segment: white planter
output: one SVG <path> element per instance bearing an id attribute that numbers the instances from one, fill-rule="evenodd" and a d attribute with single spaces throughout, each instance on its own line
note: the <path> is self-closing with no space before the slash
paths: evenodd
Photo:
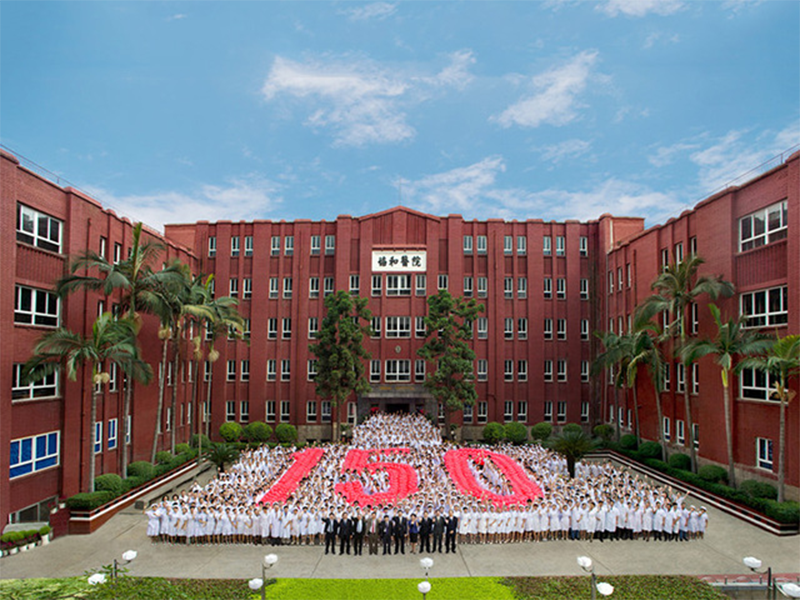
<path id="1" fill-rule="evenodd" d="M 29 550 L 29 545 L 24 545 L 19 547 L 20 552 L 25 552 Z"/>
<path id="2" fill-rule="evenodd" d="M 9 550 L 9 554 L 13 555 L 18 553 L 19 549 L 18 547 L 14 547 Z"/>
<path id="3" fill-rule="evenodd" d="M 50 543 L 50 538 L 52 534 L 49 533 L 41 538 L 41 541 L 42 545 L 46 545 Z"/>

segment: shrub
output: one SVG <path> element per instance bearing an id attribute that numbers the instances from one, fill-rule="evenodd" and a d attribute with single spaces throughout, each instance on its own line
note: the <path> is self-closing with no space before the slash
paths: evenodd
<path id="1" fill-rule="evenodd" d="M 739 485 L 740 489 L 752 497 L 773 500 L 777 500 L 777 489 L 771 484 L 755 480 L 745 480 Z"/>
<path id="2" fill-rule="evenodd" d="M 774 500 L 762 500 L 765 504 L 765 514 L 770 517 L 782 523 L 796 523 L 800 522 L 800 503 L 792 501 L 787 501 L 780 503 Z"/>
<path id="3" fill-rule="evenodd" d="M 594 427 L 593 432 L 595 436 L 601 438 L 602 442 L 607 445 L 611 440 L 614 434 L 614 429 L 611 425 L 607 424 L 601 424 Z"/>
<path id="4" fill-rule="evenodd" d="M 127 477 L 140 477 L 146 480 L 152 479 L 155 475 L 155 467 L 152 463 L 145 461 L 137 461 L 129 464 L 127 468 Z"/>
<path id="5" fill-rule="evenodd" d="M 576 423 L 566 423 L 562 428 L 562 433 L 568 432 L 572 432 L 579 433 L 583 431 L 582 427 Z"/>
<path id="6" fill-rule="evenodd" d="M 689 456 L 685 454 L 681 453 L 675 453 L 669 457 L 669 466 L 673 468 L 682 470 L 687 471 L 691 471 L 691 460 Z"/>
<path id="7" fill-rule="evenodd" d="M 79 493 L 67 498 L 66 502 L 69 509 L 82 510 L 92 510 L 109 502 L 114 498 L 113 493 L 106 490 L 87 493 Z"/>
<path id="8" fill-rule="evenodd" d="M 177 455 L 189 453 L 191 452 L 191 448 L 189 444 L 183 443 L 175 445 L 175 452 Z"/>
<path id="9" fill-rule="evenodd" d="M 241 425 L 235 422 L 225 422 L 220 426 L 219 433 L 224 440 L 228 442 L 237 442 L 242 436 L 243 431 Z"/>
<path id="10" fill-rule="evenodd" d="M 211 446 L 212 443 L 209 437 L 204 434 L 199 435 L 197 434 L 193 434 L 190 440 L 190 444 L 192 448 L 198 448 L 200 439 L 202 439 L 202 444 L 203 448 L 207 448 Z"/>
<path id="11" fill-rule="evenodd" d="M 642 458 L 653 458 L 660 459 L 662 455 L 662 450 L 660 444 L 657 442 L 650 441 L 640 444 L 638 451 Z"/>
<path id="12" fill-rule="evenodd" d="M 171 452 L 167 451 L 161 451 L 156 454 L 156 464 L 160 465 L 164 465 L 170 463 L 174 458 Z"/>
<path id="13" fill-rule="evenodd" d="M 727 483 L 728 479 L 728 475 L 726 469 L 717 465 L 704 465 L 699 469 L 698 474 L 701 479 L 714 483 L 722 482 Z"/>
<path id="14" fill-rule="evenodd" d="M 134 477 L 128 477 L 122 481 L 125 488 L 125 492 L 129 491 L 143 484 L 146 480 L 142 477 L 132 476 Z"/>
<path id="15" fill-rule="evenodd" d="M 503 439 L 504 433 L 504 427 L 500 423 L 494 422 L 490 422 L 485 425 L 483 429 L 483 439 L 490 444 L 497 444 Z"/>
<path id="16" fill-rule="evenodd" d="M 94 487 L 95 491 L 110 491 L 115 497 L 121 495 L 125 491 L 122 478 L 118 475 L 111 473 L 101 475 L 95 478 Z"/>
<path id="17" fill-rule="evenodd" d="M 632 434 L 627 434 L 622 436 L 620 440 L 620 448 L 627 450 L 635 450 L 638 445 L 636 436 Z"/>
<path id="18" fill-rule="evenodd" d="M 45 525 L 38 530 L 39 535 L 43 537 L 49 534 L 52 530 L 52 529 L 49 525 Z"/>
<path id="19" fill-rule="evenodd" d="M 164 464 L 158 464 L 155 468 L 155 477 L 159 477 L 172 470 L 171 464 L 168 463 Z"/>
<path id="20" fill-rule="evenodd" d="M 541 422 L 536 424 L 531 427 L 531 436 L 533 440 L 542 442 L 547 440 L 552 433 L 552 425 L 547 422 Z"/>
<path id="21" fill-rule="evenodd" d="M 293 425 L 286 423 L 280 423 L 276 428 L 275 432 L 279 442 L 284 443 L 292 443 L 296 441 L 298 436 L 297 429 Z"/>
<path id="22" fill-rule="evenodd" d="M 513 444 L 518 445 L 527 441 L 528 432 L 526 427 L 522 423 L 516 422 L 510 422 L 504 426 L 504 438 Z"/>
<path id="23" fill-rule="evenodd" d="M 247 441 L 253 443 L 264 443 L 272 436 L 272 428 L 264 422 L 256 421 L 248 424 L 244 429 L 244 436 Z"/>

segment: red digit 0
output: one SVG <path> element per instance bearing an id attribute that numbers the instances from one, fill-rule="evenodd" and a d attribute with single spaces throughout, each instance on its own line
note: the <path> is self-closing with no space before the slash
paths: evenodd
<path id="1" fill-rule="evenodd" d="M 379 455 L 384 452 L 407 453 L 408 448 L 388 448 L 367 450 L 353 449 L 348 452 L 342 466 L 342 472 L 349 470 L 359 473 L 365 470 L 371 473 L 380 470 L 386 471 L 389 479 L 389 487 L 387 491 L 370 494 L 366 494 L 360 481 L 351 481 L 339 483 L 335 486 L 336 491 L 344 496 L 349 503 L 353 504 L 357 502 L 361 506 L 376 505 L 396 502 L 418 491 L 418 481 L 416 472 L 412 466 L 404 463 L 390 462 L 368 462 L 369 455 Z"/>

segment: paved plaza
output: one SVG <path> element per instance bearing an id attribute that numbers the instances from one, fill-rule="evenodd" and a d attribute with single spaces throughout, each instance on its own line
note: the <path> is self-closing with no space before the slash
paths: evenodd
<path id="1" fill-rule="evenodd" d="M 366 556 L 339 556 L 325 555 L 322 547 L 268 547 L 233 545 L 174 546 L 151 543 L 146 536 L 146 517 L 132 508 L 117 515 L 94 534 L 62 537 L 45 546 L 0 560 L 0 577 L 12 578 L 73 576 L 108 563 L 128 549 L 136 550 L 139 556 L 130 566 L 131 575 L 194 578 L 247 578 L 259 576 L 261 556 L 274 551 L 280 559 L 270 576 L 300 578 L 411 578 L 420 576 L 419 555 Z M 656 574 L 729 575 L 732 579 L 748 573 L 741 559 L 749 554 L 758 557 L 777 574 L 800 574 L 800 540 L 797 536 L 777 537 L 714 509 L 710 509 L 710 524 L 705 539 L 688 542 L 648 542 L 640 541 L 572 542 L 568 541 L 495 545 L 461 545 L 455 555 L 434 554 L 433 577 L 581 575 L 575 557 L 585 554 L 593 559 L 599 575 Z M 700 504 L 689 496 L 688 503 Z"/>

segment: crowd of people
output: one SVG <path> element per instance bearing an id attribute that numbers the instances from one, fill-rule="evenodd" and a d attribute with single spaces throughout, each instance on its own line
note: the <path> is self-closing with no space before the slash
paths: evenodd
<path id="1" fill-rule="evenodd" d="M 540 488 L 542 495 L 515 505 L 462 494 L 447 471 L 443 455 L 456 446 L 443 442 L 437 428 L 421 415 L 392 415 L 378 413 L 354 429 L 352 445 L 324 444 L 322 457 L 283 502 L 264 502 L 265 495 L 293 463 L 294 448 L 264 446 L 243 452 L 238 462 L 202 487 L 195 483 L 189 490 L 153 504 L 145 510 L 148 519 L 147 534 L 155 541 L 178 543 L 324 545 L 326 552 L 361 555 L 366 542 L 369 554 L 409 553 L 455 552 L 457 543 L 479 544 L 558 540 L 611 540 L 628 539 L 685 541 L 703 537 L 709 519 L 705 508 L 685 505 L 685 497 L 668 487 L 657 487 L 629 470 L 617 468 L 609 462 L 578 462 L 575 478 L 569 478 L 564 458 L 539 444 L 493 446 L 492 451 L 512 457 Z M 395 462 L 411 465 L 417 478 L 415 491 L 387 502 L 351 504 L 340 491 L 342 484 L 358 482 L 367 496 L 385 492 L 397 486 L 385 464 Z M 470 473 L 491 498 L 511 496 L 513 486 L 490 459 L 468 461 Z M 369 450 L 366 464 L 380 462 L 375 468 L 343 468 L 348 451 Z"/>

